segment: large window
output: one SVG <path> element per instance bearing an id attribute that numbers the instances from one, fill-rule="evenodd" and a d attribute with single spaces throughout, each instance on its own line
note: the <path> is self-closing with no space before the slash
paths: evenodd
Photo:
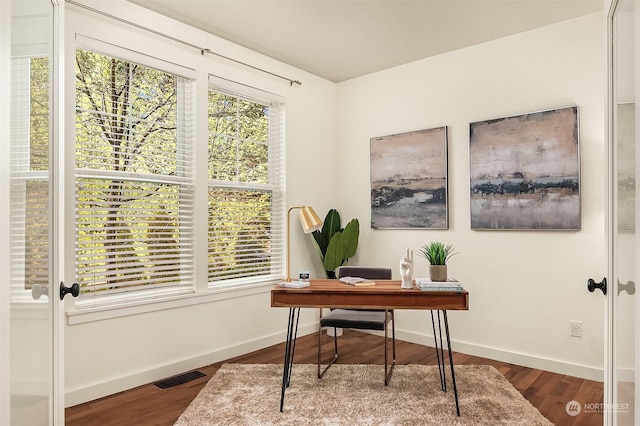
<path id="1" fill-rule="evenodd" d="M 210 288 L 233 288 L 256 284 L 274 283 L 282 279 L 284 267 L 284 110 L 282 100 L 274 95 L 214 77 L 209 80 L 208 109 L 198 116 L 208 120 L 208 137 L 196 141 L 193 130 L 195 117 L 195 82 L 172 71 L 175 64 L 163 68 L 161 60 L 150 60 L 143 65 L 134 60 L 135 56 L 124 51 L 124 59 L 87 49 L 76 49 L 75 256 L 77 280 L 81 286 L 81 297 L 111 303 L 111 294 L 119 298 L 124 291 L 129 301 L 168 293 L 202 291 L 206 287 L 197 285 L 195 280 L 207 281 Z M 197 179 L 195 169 L 207 167 L 206 199 L 196 200 Z M 195 158 L 196 143 L 207 144 L 208 158 Z M 208 267 L 198 279 L 195 265 L 198 258 L 207 259 Z M 195 249 L 205 237 L 208 242 L 208 253 L 197 253 Z M 197 222 L 207 226 L 208 233 L 194 232 Z"/>
<path id="2" fill-rule="evenodd" d="M 11 187 L 11 268 L 12 300 L 31 300 L 30 290 L 37 285 L 43 288 L 48 287 L 49 261 L 49 104 L 49 63 L 47 57 L 12 58 L 11 67 Z"/>
<path id="3" fill-rule="evenodd" d="M 211 287 L 234 286 L 259 282 L 275 282 L 283 278 L 283 221 L 284 213 L 283 190 L 283 147 L 283 105 L 261 93 L 237 86 L 232 88 L 229 83 L 218 83 L 217 79 L 210 78 L 208 121 L 209 125 L 208 208 L 209 227 L 208 238 L 208 277 Z"/>
<path id="4" fill-rule="evenodd" d="M 193 289 L 193 169 L 192 100 L 193 82 L 177 75 L 110 56 L 78 49 L 76 55 L 76 123 L 75 168 L 76 245 L 75 250 L 77 279 L 81 286 L 81 294 L 103 295 L 133 291 L 146 293 L 149 289 L 174 291 L 182 288 Z"/>

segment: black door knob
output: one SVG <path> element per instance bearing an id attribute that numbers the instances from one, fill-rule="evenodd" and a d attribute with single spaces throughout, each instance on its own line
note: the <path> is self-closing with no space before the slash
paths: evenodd
<path id="1" fill-rule="evenodd" d="M 63 300 L 66 294 L 71 293 L 73 297 L 78 297 L 80 293 L 80 287 L 78 283 L 73 283 L 71 287 L 66 287 L 62 281 L 60 284 L 60 300 Z"/>
<path id="2" fill-rule="evenodd" d="M 607 293 L 607 281 L 605 276 L 602 281 L 598 283 L 593 280 L 594 279 L 589 279 L 587 283 L 588 290 L 591 292 L 595 292 L 595 289 L 600 289 L 603 293 L 605 296 Z"/>

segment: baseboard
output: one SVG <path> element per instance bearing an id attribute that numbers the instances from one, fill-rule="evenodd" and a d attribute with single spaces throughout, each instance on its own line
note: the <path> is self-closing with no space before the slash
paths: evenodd
<path id="1" fill-rule="evenodd" d="M 452 350 L 453 351 L 518 365 L 547 371 L 596 381 L 603 382 L 604 378 L 604 372 L 602 368 L 597 368 L 589 366 L 575 364 L 553 359 L 543 358 L 527 354 L 514 352 L 501 349 L 459 341 L 452 338 L 451 342 Z M 433 347 L 433 335 L 427 335 L 396 329 L 396 337 L 401 340 Z"/>
<path id="2" fill-rule="evenodd" d="M 65 394 L 65 407 L 70 407 L 150 383 L 188 371 L 196 369 L 235 357 L 283 342 L 284 338 L 283 331 L 271 335 L 197 356 L 189 358 L 173 363 L 147 370 L 141 371 L 132 375 L 125 376 L 79 388 L 68 389 Z M 300 325 L 298 329 L 298 336 L 317 332 L 317 323 L 306 325 Z"/>
<path id="3" fill-rule="evenodd" d="M 634 383 L 635 383 L 635 370 L 632 368 L 618 368 L 617 373 L 617 380 L 621 382 Z"/>
<path id="4" fill-rule="evenodd" d="M 139 372 L 135 374 L 79 388 L 67 390 L 65 397 L 65 406 L 69 407 L 87 402 L 146 384 L 238 356 L 283 342 L 283 336 L 281 332 L 244 343 L 155 368 Z M 604 373 L 602 369 L 555 360 L 479 345 L 463 342 L 452 339 L 452 350 L 468 354 L 528 367 L 603 382 Z M 433 347 L 433 336 L 396 329 L 396 337 L 401 340 Z M 317 324 L 309 324 L 298 328 L 298 337 L 317 332 Z"/>

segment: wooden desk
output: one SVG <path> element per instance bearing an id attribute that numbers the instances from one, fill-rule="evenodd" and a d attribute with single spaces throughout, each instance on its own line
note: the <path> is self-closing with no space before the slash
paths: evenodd
<path id="1" fill-rule="evenodd" d="M 460 414 L 454 368 L 452 357 L 447 314 L 447 310 L 469 310 L 469 295 L 467 291 L 422 291 L 418 289 L 402 289 L 400 280 L 376 280 L 376 286 L 351 286 L 335 280 L 311 280 L 309 288 L 296 289 L 277 286 L 271 290 L 271 307 L 289 307 L 289 314 L 283 373 L 280 407 L 282 413 L 285 392 L 290 382 L 300 308 L 330 308 L 403 309 L 430 310 L 442 388 L 446 392 L 443 345 L 440 315 L 442 314 L 449 356 L 457 415 Z M 438 346 L 436 323 L 440 334 L 440 346 Z M 437 311 L 437 323 L 434 318 L 433 311 Z"/>

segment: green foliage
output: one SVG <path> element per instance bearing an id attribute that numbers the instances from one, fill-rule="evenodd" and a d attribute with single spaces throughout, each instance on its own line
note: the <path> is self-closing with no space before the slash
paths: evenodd
<path id="1" fill-rule="evenodd" d="M 271 259 L 272 243 L 271 233 L 273 196 L 270 190 L 255 190 L 247 188 L 230 188 L 226 183 L 231 182 L 252 183 L 266 185 L 270 184 L 269 156 L 273 154 L 269 146 L 270 107 L 234 96 L 209 90 L 208 119 L 209 138 L 208 145 L 208 179 L 217 182 L 209 187 L 209 282 L 220 281 L 243 277 L 269 275 L 272 269 Z M 218 181 L 225 183 L 218 187 Z"/>
<path id="2" fill-rule="evenodd" d="M 27 252 L 24 256 L 25 289 L 31 289 L 33 285 L 38 284 L 44 286 L 48 286 L 49 254 L 49 199 L 49 192 L 48 181 L 36 176 L 25 179 L 24 189 L 25 193 L 24 227 L 25 248 Z M 28 149 L 21 148 L 20 152 L 28 152 L 28 160 L 27 169 L 31 172 L 47 172 L 49 168 L 49 64 L 48 57 L 29 58 L 29 88 L 30 96 L 28 109 L 29 115 L 29 136 L 27 141 L 20 140 L 20 147 L 24 143 L 30 144 Z M 22 105 L 21 110 L 27 109 Z"/>
<path id="3" fill-rule="evenodd" d="M 174 178 L 189 177 L 192 140 L 182 129 L 188 130 L 192 118 L 188 110 L 179 107 L 179 93 L 189 96 L 192 82 L 163 71 L 93 52 L 77 49 L 76 54 L 76 168 L 83 177 L 78 178 L 76 192 L 78 222 L 77 263 L 83 288 L 95 282 L 122 287 L 132 282 L 141 285 L 178 283 L 185 263 L 181 249 L 190 238 L 189 207 L 182 204 L 189 201 L 192 192 Z M 208 90 L 208 276 L 209 282 L 272 274 L 272 195 L 269 166 L 271 106 Z M 263 189 L 250 188 L 236 183 L 259 184 Z"/>
<path id="4" fill-rule="evenodd" d="M 83 287 L 97 283 L 104 287 L 175 283 L 180 280 L 179 240 L 183 238 L 180 226 L 180 188 L 178 184 L 167 182 L 154 182 L 158 176 L 173 177 L 182 171 L 178 158 L 178 77 L 165 72 L 93 52 L 77 49 L 76 54 L 76 141 L 75 155 L 77 174 L 92 173 L 108 177 L 101 179 L 86 177 L 77 178 L 76 203 L 78 219 L 76 263 L 79 271 L 78 280 Z"/>
<path id="5" fill-rule="evenodd" d="M 49 61 L 47 57 L 30 58 L 30 104 L 29 109 L 30 115 L 29 142 L 30 146 L 29 153 L 29 169 L 33 171 L 38 170 L 49 170 L 49 68 Z"/>
<path id="6" fill-rule="evenodd" d="M 359 223 L 358 219 L 353 219 L 343 228 L 341 228 L 340 216 L 336 209 L 331 209 L 327 214 L 321 230 L 314 231 L 313 236 L 319 248 L 324 269 L 327 278 L 335 278 L 335 269 L 347 263 L 349 258 L 354 256 L 357 250 L 359 235 Z"/>
<path id="7" fill-rule="evenodd" d="M 426 244 L 419 249 L 419 254 L 427 259 L 431 265 L 446 265 L 447 261 L 453 256 L 458 253 L 453 251 L 454 249 L 451 244 L 447 245 L 439 241 L 435 241 L 428 244 Z"/>
<path id="8" fill-rule="evenodd" d="M 177 95 L 178 77 L 165 72 L 96 53 L 78 49 L 76 55 L 76 168 L 117 172 L 175 176 L 179 168 L 176 163 L 177 139 Z"/>
<path id="9" fill-rule="evenodd" d="M 321 253 L 322 259 L 324 259 L 330 239 L 336 232 L 340 230 L 340 218 L 339 214 L 336 209 L 331 209 L 327 214 L 323 223 L 322 229 L 318 231 L 314 231 L 312 235 L 317 243 Z"/>
<path id="10" fill-rule="evenodd" d="M 268 159 L 269 155 L 269 107 L 261 104 L 240 99 L 231 95 L 210 91 L 209 96 L 208 118 L 209 136 L 209 178 L 224 181 L 238 182 L 269 183 Z"/>

